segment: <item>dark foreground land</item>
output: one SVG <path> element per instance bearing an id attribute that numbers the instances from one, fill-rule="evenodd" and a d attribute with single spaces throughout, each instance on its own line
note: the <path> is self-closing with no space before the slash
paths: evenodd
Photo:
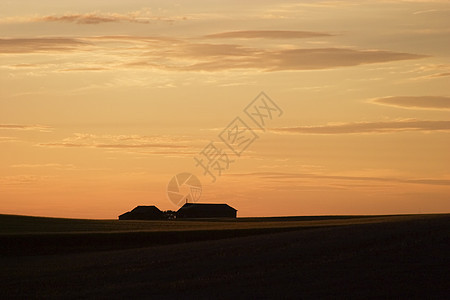
<path id="1" fill-rule="evenodd" d="M 291 298 L 295 299 L 338 298 L 379 299 L 448 299 L 450 292 L 450 215 L 385 216 L 375 217 L 315 217 L 246 219 L 234 221 L 200 221 L 140 222 L 95 221 L 33 218 L 0 215 L 0 299 L 15 299 L 56 298 L 68 299 L 91 298 L 112 299 L 119 298 L 170 299 Z"/>

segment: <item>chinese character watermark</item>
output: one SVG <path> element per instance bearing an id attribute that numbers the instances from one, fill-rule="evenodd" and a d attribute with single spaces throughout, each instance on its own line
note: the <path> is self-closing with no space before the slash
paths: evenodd
<path id="1" fill-rule="evenodd" d="M 242 156 L 241 155 L 258 137 L 254 131 L 239 117 L 237 117 L 219 134 L 219 138 L 238 156 Z"/>
<path id="2" fill-rule="evenodd" d="M 264 131 L 269 122 L 281 116 L 283 112 L 279 106 L 262 91 L 257 97 L 244 108 L 244 118 L 237 116 L 219 133 L 218 138 L 225 144 L 227 148 L 222 148 L 212 141 L 203 148 L 194 158 L 195 166 L 201 168 L 204 176 L 209 176 L 213 183 L 225 172 L 229 169 L 231 164 L 245 152 L 253 142 L 259 138 L 254 129 L 248 125 L 256 125 L 256 129 Z M 201 192 L 201 184 L 197 177 L 189 173 L 181 173 L 172 178 L 168 186 L 168 195 L 170 200 L 175 204 L 179 205 L 189 201 L 194 202 L 199 199 Z M 189 185 L 189 192 L 180 192 L 180 183 Z"/>
<path id="3" fill-rule="evenodd" d="M 230 163 L 234 162 L 234 160 L 231 160 L 226 152 L 214 145 L 214 142 L 210 142 L 199 154 L 200 155 L 193 158 L 196 162 L 196 166 L 202 167 L 204 171 L 203 175 L 208 175 L 213 178 L 213 182 L 217 181 L 216 180 L 216 176 L 213 174 L 218 174 L 218 176 L 221 176 L 223 170 L 228 170 Z"/>
<path id="4" fill-rule="evenodd" d="M 261 92 L 244 110 L 248 117 L 252 119 L 252 120 L 257 126 L 265 131 L 266 119 L 272 120 L 274 116 L 280 117 L 283 113 L 283 112 L 276 103 L 269 98 L 264 92 Z"/>

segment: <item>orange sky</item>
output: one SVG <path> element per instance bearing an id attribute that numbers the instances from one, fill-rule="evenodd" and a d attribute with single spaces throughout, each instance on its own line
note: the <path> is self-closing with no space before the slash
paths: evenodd
<path id="1" fill-rule="evenodd" d="M 0 213 L 83 218 L 113 218 L 137 205 L 156 205 L 162 210 L 178 208 L 167 198 L 166 187 L 173 175 L 188 171 L 199 178 L 203 187 L 201 202 L 228 203 L 238 209 L 238 216 L 424 213 L 450 212 L 450 95 L 448 91 L 450 74 L 450 5 L 448 1 L 393 0 L 379 1 L 181 1 L 33 1 L 17 0 L 0 2 Z M 193 160 L 211 141 L 235 161 L 213 182 Z M 258 137 L 238 158 L 218 136 L 236 117 L 240 117 Z M 245 114 L 244 109 L 263 90 L 284 112 L 267 121 L 263 131 Z"/>

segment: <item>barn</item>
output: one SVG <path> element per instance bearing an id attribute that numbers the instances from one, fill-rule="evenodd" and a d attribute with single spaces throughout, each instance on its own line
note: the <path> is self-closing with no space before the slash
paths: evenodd
<path id="1" fill-rule="evenodd" d="M 221 204 L 199 203 L 185 203 L 176 213 L 176 218 L 232 218 L 236 218 L 237 214 L 237 210 L 227 204 Z"/>
<path id="2" fill-rule="evenodd" d="M 165 219 L 165 217 L 164 213 L 155 206 L 137 206 L 136 208 L 119 216 L 119 220 L 158 220 Z"/>

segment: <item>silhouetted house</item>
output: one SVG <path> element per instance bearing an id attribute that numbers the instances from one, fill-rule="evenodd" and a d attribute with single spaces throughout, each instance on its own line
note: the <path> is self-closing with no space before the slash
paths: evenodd
<path id="1" fill-rule="evenodd" d="M 226 204 L 218 204 L 196 203 L 186 203 L 177 211 L 176 216 L 178 218 L 236 218 L 237 210 L 230 206 Z"/>
<path id="2" fill-rule="evenodd" d="M 163 212 L 159 210 L 156 206 L 137 206 L 136 208 L 119 216 L 119 220 L 158 220 L 165 219 L 165 216 Z"/>

